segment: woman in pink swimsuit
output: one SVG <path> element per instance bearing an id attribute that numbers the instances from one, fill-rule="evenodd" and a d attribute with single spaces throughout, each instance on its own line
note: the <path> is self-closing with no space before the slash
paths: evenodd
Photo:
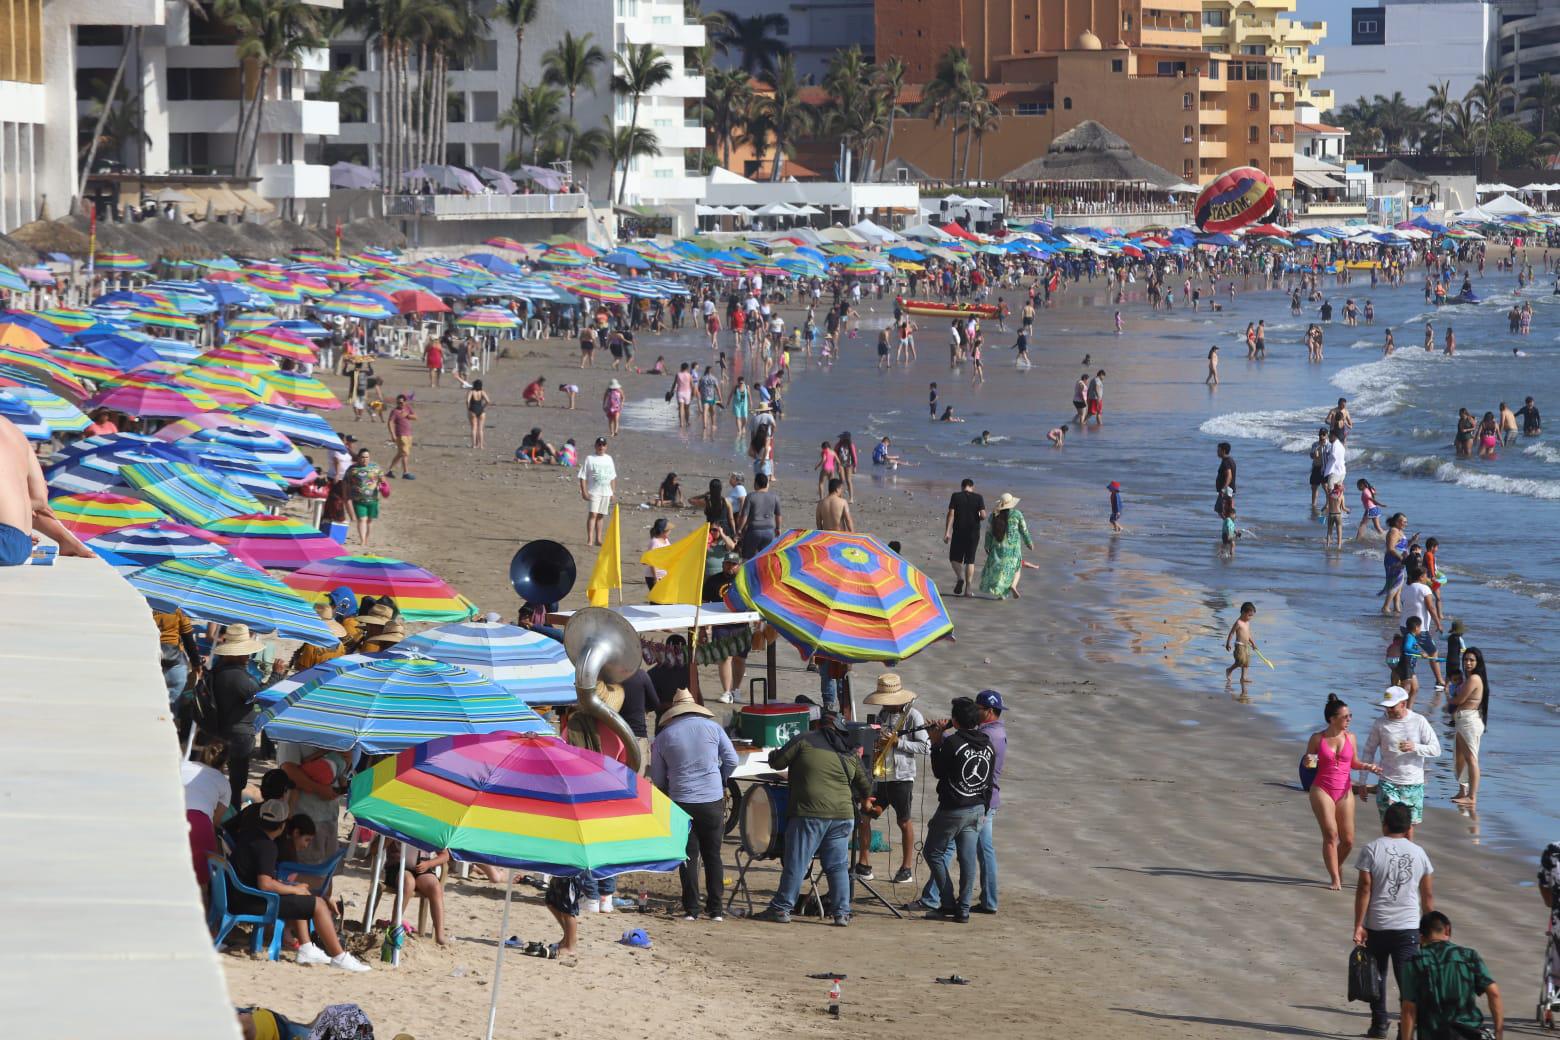
<path id="1" fill-rule="evenodd" d="M 1304 766 L 1316 769 L 1309 793 L 1310 802 L 1322 833 L 1322 859 L 1330 877 L 1330 889 L 1341 890 L 1341 864 L 1346 863 L 1354 845 L 1355 809 L 1351 770 L 1379 772 L 1379 767 L 1358 760 L 1355 736 L 1349 729 L 1352 713 L 1337 695 L 1330 694 L 1324 710 L 1327 728 L 1312 735 L 1306 748 Z"/>

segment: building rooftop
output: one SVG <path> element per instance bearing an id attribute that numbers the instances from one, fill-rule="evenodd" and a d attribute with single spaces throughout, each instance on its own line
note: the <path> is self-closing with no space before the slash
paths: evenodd
<path id="1" fill-rule="evenodd" d="M 8 1035 L 19 1037 L 108 1037 L 129 1040 L 238 1040 L 236 1019 L 207 929 L 191 863 L 176 739 L 158 659 L 156 630 L 144 599 L 100 560 L 60 559 L 53 567 L 0 568 L 0 714 L 0 823 L 10 854 L 0 859 L 0 912 L 8 931 L 0 957 L 0 998 Z"/>

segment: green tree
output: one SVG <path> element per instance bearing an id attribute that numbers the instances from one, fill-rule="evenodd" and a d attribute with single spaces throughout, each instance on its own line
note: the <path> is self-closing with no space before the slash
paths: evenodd
<path id="1" fill-rule="evenodd" d="M 701 113 L 705 124 L 719 151 L 721 166 L 729 165 L 732 145 L 743 128 L 745 119 L 752 105 L 754 97 L 749 76 L 740 69 L 718 70 L 710 71 L 706 78 L 704 99 L 701 104 Z"/>
<path id="2" fill-rule="evenodd" d="M 304 51 L 324 45 L 316 19 L 317 9 L 302 0 L 218 0 L 217 13 L 237 32 L 236 57 L 252 79 L 248 101 L 235 141 L 234 168 L 236 174 L 253 177 L 256 165 L 258 142 L 262 129 L 271 76 L 275 69 L 298 66 Z"/>
<path id="3" fill-rule="evenodd" d="M 986 135 L 997 130 L 1000 124 L 1000 112 L 996 105 L 988 99 L 982 98 L 973 107 L 969 116 L 969 131 L 975 142 L 977 155 L 977 167 L 976 180 L 984 182 L 983 140 Z"/>
<path id="4" fill-rule="evenodd" d="M 1475 145 L 1482 161 L 1489 153 L 1491 138 L 1495 127 L 1501 121 L 1505 105 L 1514 99 L 1514 91 L 1510 85 L 1501 81 L 1498 75 L 1486 74 L 1480 77 L 1466 95 L 1465 103 L 1468 107 L 1477 127 Z"/>
<path id="5" fill-rule="evenodd" d="M 498 128 L 512 130 L 512 139 L 517 142 L 516 149 L 509 158 L 509 163 L 527 161 L 525 147 L 528 141 L 530 146 L 528 161 L 533 165 L 538 164 L 543 150 L 554 148 L 561 136 L 563 125 L 562 113 L 564 98 L 561 90 L 546 84 L 536 84 L 522 88 L 520 93 L 499 117 Z"/>
<path id="6" fill-rule="evenodd" d="M 802 99 L 800 81 L 793 56 L 788 53 L 780 58 L 773 73 L 761 78 L 768 92 L 759 98 L 758 104 L 764 115 L 774 139 L 775 160 L 772 168 L 771 181 L 782 180 L 785 159 L 793 155 L 796 142 L 815 130 L 817 123 L 817 113 L 815 107 Z"/>
<path id="7" fill-rule="evenodd" d="M 1437 151 L 1445 151 L 1446 126 L 1452 107 L 1460 103 L 1450 96 L 1450 81 L 1438 81 L 1430 85 L 1430 92 L 1425 108 L 1427 114 L 1433 121 L 1437 131 Z"/>
<path id="8" fill-rule="evenodd" d="M 614 173 L 620 165 L 623 172 L 617 188 L 617 200 L 621 206 L 626 196 L 626 181 L 632 163 L 636 158 L 658 156 L 661 152 L 656 134 L 651 130 L 631 125 L 612 130 L 609 121 L 606 151 Z M 612 195 L 611 173 L 609 171 L 609 199 Z"/>
<path id="9" fill-rule="evenodd" d="M 881 98 L 886 122 L 879 176 L 890 160 L 896 117 L 904 113 L 899 103 L 907 72 L 904 62 L 896 56 L 892 56 L 875 67 L 873 73 L 873 87 Z"/>
<path id="10" fill-rule="evenodd" d="M 779 62 L 791 52 L 782 37 L 790 32 L 790 24 L 787 15 L 771 12 L 744 18 L 729 11 L 721 11 L 726 23 L 715 35 L 717 49 L 724 53 L 735 51 L 740 54 L 740 67 L 751 76 L 769 76 L 776 73 Z"/>
<path id="11" fill-rule="evenodd" d="M 1408 103 L 1401 91 L 1395 91 L 1389 98 L 1378 94 L 1374 100 L 1374 124 L 1381 137 L 1383 147 L 1389 151 L 1396 150 L 1412 141 L 1417 141 L 1421 135 L 1425 120 L 1422 111 Z"/>
<path id="12" fill-rule="evenodd" d="M 522 91 L 522 66 L 525 32 L 540 12 L 541 0 L 500 0 L 495 11 L 498 18 L 512 27 L 516 42 L 516 53 L 513 98 L 518 100 Z M 511 137 L 511 152 L 518 154 L 521 149 L 519 130 L 514 128 Z"/>
<path id="13" fill-rule="evenodd" d="M 607 59 L 601 48 L 592 42 L 593 34 L 587 32 L 578 38 L 570 31 L 566 31 L 558 44 L 543 56 L 543 76 L 544 82 L 560 87 L 566 94 L 568 125 L 565 130 L 565 154 L 571 156 L 575 152 L 574 143 L 579 131 L 575 119 L 575 98 L 580 89 L 595 90 L 596 69 L 606 63 Z M 597 155 L 601 149 L 598 141 Z"/>
<path id="14" fill-rule="evenodd" d="M 1537 137 L 1542 138 L 1555 123 L 1556 112 L 1560 112 L 1560 82 L 1556 82 L 1548 72 L 1541 74 L 1538 80 L 1527 88 L 1519 106 L 1520 110 L 1533 112 L 1532 126 Z"/>
<path id="15" fill-rule="evenodd" d="M 937 63 L 932 78 L 923 90 L 923 112 L 932 118 L 935 126 L 940 127 L 947 123 L 950 127 L 950 154 L 949 177 L 950 183 L 958 179 L 958 143 L 961 130 L 961 123 L 973 86 L 968 52 L 962 47 L 950 46 Z"/>
<path id="16" fill-rule="evenodd" d="M 1484 131 L 1482 144 L 1486 155 L 1493 155 L 1497 169 L 1507 169 L 1524 167 L 1532 164 L 1535 157 L 1535 146 L 1537 142 L 1535 135 L 1511 120 L 1501 119 Z"/>
<path id="17" fill-rule="evenodd" d="M 835 51 L 829 63 L 822 85 L 830 98 L 824 114 L 825 124 L 838 140 L 838 165 L 841 179 L 855 180 L 860 167 L 865 164 L 865 144 L 874 129 L 870 93 L 870 68 L 858 45 Z M 861 159 L 856 158 L 860 149 Z"/>
<path id="18" fill-rule="evenodd" d="M 633 132 L 639 129 L 639 113 L 643 97 L 672 78 L 674 69 L 660 49 L 650 44 L 638 44 L 628 43 L 624 52 L 614 55 L 618 71 L 614 75 L 611 83 L 614 94 L 630 98 L 629 134 L 623 139 L 622 146 L 626 149 L 642 140 Z M 623 201 L 628 171 L 625 165 L 619 188 L 619 204 Z M 619 140 L 615 134 L 612 152 L 619 151 Z M 659 150 L 655 135 L 651 134 L 650 139 L 659 154 Z M 629 154 L 625 162 L 643 153 Z"/>
<path id="19" fill-rule="evenodd" d="M 330 69 L 321 74 L 317 88 L 311 92 L 313 100 L 337 103 L 342 121 L 362 121 L 367 115 L 367 93 L 365 87 L 355 82 L 359 69 L 349 66 L 338 69 Z M 327 144 L 329 135 L 320 134 L 319 146 L 322 150 Z"/>

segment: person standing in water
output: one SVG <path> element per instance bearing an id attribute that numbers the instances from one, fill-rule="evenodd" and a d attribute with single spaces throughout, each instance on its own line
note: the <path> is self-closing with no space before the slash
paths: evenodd
<path id="1" fill-rule="evenodd" d="M 1232 651 L 1233 659 L 1232 664 L 1226 670 L 1226 681 L 1230 679 L 1233 672 L 1240 670 L 1240 681 L 1243 687 L 1249 682 L 1248 675 L 1252 650 L 1256 648 L 1256 644 L 1251 634 L 1250 624 L 1256 613 L 1256 607 L 1251 601 L 1242 603 L 1239 616 L 1230 628 L 1225 641 L 1226 650 Z"/>
<path id="2" fill-rule="evenodd" d="M 1075 410 L 1074 423 L 1081 427 L 1085 422 L 1088 399 L 1089 378 L 1087 372 L 1083 372 L 1075 383 L 1072 403 Z"/>
<path id="3" fill-rule="evenodd" d="M 1481 773 L 1478 759 L 1482 737 L 1487 727 L 1489 692 L 1484 656 L 1477 647 L 1467 647 L 1461 654 L 1462 682 L 1449 695 L 1455 729 L 1454 748 L 1454 768 L 1458 782 L 1458 792 L 1451 800 L 1472 807 L 1476 802 Z M 1448 658 L 1448 670 L 1457 666 Z"/>
<path id="4" fill-rule="evenodd" d="M 1208 373 L 1204 384 L 1212 387 L 1217 386 L 1219 382 L 1218 369 L 1218 358 L 1219 348 L 1215 345 L 1211 347 L 1207 356 L 1208 368 Z"/>

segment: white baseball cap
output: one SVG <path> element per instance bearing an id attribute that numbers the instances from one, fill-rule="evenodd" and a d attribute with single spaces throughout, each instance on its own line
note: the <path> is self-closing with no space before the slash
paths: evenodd
<path id="1" fill-rule="evenodd" d="M 1374 703 L 1378 706 L 1388 709 L 1403 703 L 1409 700 L 1409 694 L 1403 687 L 1394 685 L 1388 688 L 1381 699 Z"/>

